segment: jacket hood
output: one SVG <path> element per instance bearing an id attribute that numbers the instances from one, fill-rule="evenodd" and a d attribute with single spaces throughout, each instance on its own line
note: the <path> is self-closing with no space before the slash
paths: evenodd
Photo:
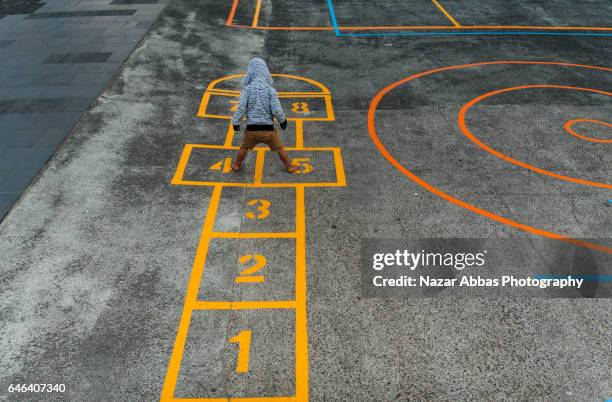
<path id="1" fill-rule="evenodd" d="M 248 67 L 247 72 L 244 78 L 243 86 L 246 86 L 256 81 L 262 81 L 269 85 L 273 85 L 273 80 L 265 61 L 260 58 L 254 58 L 250 60 Z"/>

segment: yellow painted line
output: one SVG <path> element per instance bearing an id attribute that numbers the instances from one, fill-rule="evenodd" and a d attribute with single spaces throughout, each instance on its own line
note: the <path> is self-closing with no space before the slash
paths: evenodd
<path id="1" fill-rule="evenodd" d="M 317 92 L 277 92 L 278 98 L 321 98 L 328 97 L 331 95 Z M 220 90 L 216 89 L 214 90 L 210 90 L 206 92 L 210 95 L 214 95 L 228 97 L 239 97 L 241 92 L 240 91 L 226 90 Z"/>
<path id="2" fill-rule="evenodd" d="M 232 123 L 230 122 L 228 125 L 228 130 L 226 136 L 225 142 L 224 143 L 224 147 L 232 147 L 234 137 L 235 133 Z"/>
<path id="3" fill-rule="evenodd" d="M 336 181 L 332 182 L 325 182 L 283 183 L 272 182 L 268 183 L 264 182 L 260 184 L 233 182 L 217 182 L 195 181 L 186 181 L 184 180 L 175 184 L 175 185 L 188 186 L 201 186 L 203 187 L 220 185 L 230 187 L 266 188 L 287 188 L 310 187 L 336 187 L 343 186 L 342 184 Z"/>
<path id="4" fill-rule="evenodd" d="M 206 91 L 205 91 L 202 98 L 201 102 L 196 115 L 199 117 L 203 117 L 206 113 L 206 109 L 210 99 L 211 93 Z"/>
<path id="5" fill-rule="evenodd" d="M 265 154 L 265 149 L 257 149 L 256 152 L 255 170 L 254 179 L 254 184 L 261 184 L 263 175 L 264 162 Z"/>
<path id="6" fill-rule="evenodd" d="M 192 144 L 188 144 L 184 146 L 175 174 L 171 180 L 171 184 L 176 185 L 180 185 L 183 181 L 184 172 L 186 168 L 190 155 L 193 146 Z"/>
<path id="7" fill-rule="evenodd" d="M 161 394 L 161 400 L 173 398 L 190 324 L 193 309 L 197 301 L 200 284 L 208 250 L 210 239 L 209 235 L 212 231 L 221 195 L 222 187 L 218 185 L 214 187 L 209 203 L 194 261 L 185 297 L 183 310 L 179 324 L 176 337 Z"/>
<path id="8" fill-rule="evenodd" d="M 320 93 L 330 95 L 330 91 L 326 86 L 319 82 L 315 80 L 305 77 L 298 76 L 286 74 L 270 74 L 274 77 L 279 77 L 293 79 L 309 83 L 319 89 Z M 244 77 L 244 74 L 235 74 L 216 79 L 211 82 L 207 87 L 207 91 L 215 90 L 215 86 L 221 82 Z"/>
<path id="9" fill-rule="evenodd" d="M 335 120 L 335 116 L 334 111 L 332 104 L 332 100 L 331 96 L 329 96 L 325 98 L 326 105 L 326 109 L 328 114 L 328 121 L 333 121 Z"/>
<path id="10" fill-rule="evenodd" d="M 296 400 L 295 397 L 245 397 L 243 398 L 177 398 L 165 400 L 163 401 L 193 402 L 252 402 L 292 402 Z"/>
<path id="11" fill-rule="evenodd" d="M 256 309 L 294 309 L 296 305 L 295 301 L 222 301 L 199 301 L 194 304 L 194 310 L 233 310 Z"/>
<path id="12" fill-rule="evenodd" d="M 296 233 L 288 232 L 213 232 L 210 237 L 217 238 L 244 239 L 270 238 L 296 238 Z"/>
<path id="13" fill-rule="evenodd" d="M 262 0 L 257 0 L 255 12 L 253 18 L 252 27 L 255 28 L 258 26 L 259 17 L 260 13 Z"/>
<path id="14" fill-rule="evenodd" d="M 295 147 L 299 149 L 299 148 L 303 148 L 304 145 L 303 140 L 303 120 L 299 119 L 295 121 L 296 123 L 296 134 Z"/>
<path id="15" fill-rule="evenodd" d="M 307 294 L 306 253 L 305 193 L 304 188 L 298 187 L 296 190 L 296 231 L 298 235 L 296 242 L 296 273 L 295 280 L 296 302 L 295 325 L 296 325 L 295 338 L 296 359 L 295 363 L 296 387 L 296 399 L 299 401 L 307 401 L 309 393 L 309 368 L 308 357 Z"/>
<path id="16" fill-rule="evenodd" d="M 334 150 L 334 159 L 336 168 L 337 184 L 339 186 L 346 186 L 346 180 L 342 157 L 341 155 L 341 151 L 338 147 L 338 149 Z"/>
<path id="17" fill-rule="evenodd" d="M 291 91 L 287 92 L 281 91 L 277 91 L 277 94 L 281 97 L 290 97 L 294 96 L 299 97 L 321 97 L 328 96 L 330 95 L 325 93 L 319 92 L 297 92 Z M 239 96 L 242 91 L 239 90 L 220 89 L 216 88 L 214 89 L 207 90 L 207 92 L 213 95 L 226 96 L 230 97 L 233 96 Z"/>
<path id="18" fill-rule="evenodd" d="M 284 147 L 284 149 L 289 151 L 292 150 L 299 151 L 327 151 L 332 152 L 336 150 L 340 150 L 340 147 L 322 147 L 316 146 L 318 147 L 305 147 L 301 148 L 293 147 Z M 238 150 L 240 148 L 237 146 L 233 146 L 227 147 L 223 145 L 194 144 L 187 144 L 184 146 L 189 146 L 193 148 L 216 149 L 234 150 Z M 256 148 L 264 152 L 272 152 L 267 148 Z"/>
<path id="19" fill-rule="evenodd" d="M 447 12 L 437 0 L 432 0 L 432 1 L 441 12 L 452 22 L 455 27 L 460 28 L 461 28 L 461 25 Z"/>

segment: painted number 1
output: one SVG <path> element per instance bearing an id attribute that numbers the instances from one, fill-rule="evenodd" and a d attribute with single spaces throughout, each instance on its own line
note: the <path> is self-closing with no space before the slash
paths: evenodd
<path id="1" fill-rule="evenodd" d="M 235 371 L 238 373 L 245 373 L 249 371 L 249 363 L 251 340 L 251 330 L 243 330 L 237 335 L 229 339 L 229 343 L 238 343 L 239 347 L 237 363 Z"/>

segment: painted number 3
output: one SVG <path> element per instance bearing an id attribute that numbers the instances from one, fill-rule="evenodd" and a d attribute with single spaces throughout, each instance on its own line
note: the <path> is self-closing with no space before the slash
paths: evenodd
<path id="1" fill-rule="evenodd" d="M 270 214 L 269 207 L 272 206 L 270 202 L 264 199 L 252 199 L 248 201 L 247 205 L 252 207 L 256 207 L 257 213 L 248 210 L 245 214 L 246 218 L 253 220 L 253 219 L 260 220 L 266 219 Z"/>

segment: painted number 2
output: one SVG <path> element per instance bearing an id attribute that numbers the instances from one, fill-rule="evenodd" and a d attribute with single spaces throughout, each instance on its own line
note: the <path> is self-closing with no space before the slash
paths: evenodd
<path id="1" fill-rule="evenodd" d="M 310 112 L 308 103 L 304 102 L 296 102 L 292 104 L 292 111 L 295 113 L 308 113 Z"/>
<path id="2" fill-rule="evenodd" d="M 266 219 L 270 214 L 269 208 L 272 204 L 270 202 L 264 199 L 252 199 L 248 201 L 247 205 L 252 207 L 256 207 L 257 213 L 248 210 L 245 214 L 246 218 L 253 220 L 253 219 L 260 220 Z"/>
<path id="3" fill-rule="evenodd" d="M 265 280 L 263 275 L 253 275 L 262 269 L 267 263 L 267 259 L 262 255 L 257 254 L 253 255 L 244 255 L 239 259 L 239 263 L 244 266 L 248 265 L 252 260 L 254 263 L 243 270 L 240 273 L 235 279 L 235 283 L 261 283 Z"/>
<path id="4" fill-rule="evenodd" d="M 250 354 L 251 336 L 252 332 L 249 330 L 243 330 L 237 335 L 229 339 L 229 343 L 238 343 L 239 347 L 237 363 L 235 371 L 238 373 L 245 373 L 249 371 L 249 360 Z"/>

